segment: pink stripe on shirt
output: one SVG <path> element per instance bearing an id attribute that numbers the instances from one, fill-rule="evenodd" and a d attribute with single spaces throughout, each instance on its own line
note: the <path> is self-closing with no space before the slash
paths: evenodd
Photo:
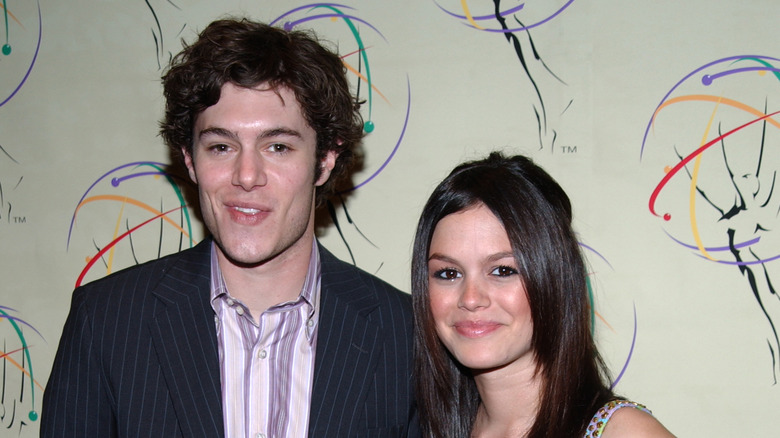
<path id="1" fill-rule="evenodd" d="M 271 307 L 261 314 L 258 325 L 245 305 L 230 295 L 219 267 L 215 244 L 212 245 L 211 270 L 211 302 L 215 315 L 221 372 L 223 411 L 226 437 L 307 437 L 315 353 L 320 290 L 320 261 L 316 240 L 313 244 L 307 275 L 301 293 L 296 300 Z"/>

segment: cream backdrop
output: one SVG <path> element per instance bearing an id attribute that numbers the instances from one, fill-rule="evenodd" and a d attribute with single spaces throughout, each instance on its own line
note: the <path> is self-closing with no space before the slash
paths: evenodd
<path id="1" fill-rule="evenodd" d="M 334 209 L 343 238 L 333 224 L 320 230 L 323 243 L 336 253 L 401 288 L 408 291 L 411 244 L 418 214 L 430 190 L 456 164 L 496 149 L 530 155 L 560 181 L 574 202 L 576 228 L 590 263 L 597 337 L 622 395 L 644 403 L 679 437 L 776 436 L 779 423 L 778 342 L 772 327 L 780 322 L 770 284 L 780 285 L 778 198 L 774 180 L 780 157 L 776 117 L 760 120 L 734 133 L 728 132 L 780 109 L 778 22 L 780 3 L 775 0 L 622 1 L 556 0 L 503 1 L 498 8 L 509 33 L 503 33 L 492 2 L 448 0 L 343 1 L 326 6 L 293 1 L 117 0 L 5 0 L 0 67 L 0 334 L 2 338 L 0 436 L 37 437 L 41 400 L 75 284 L 187 247 L 204 236 L 193 208 L 182 209 L 177 188 L 187 181 L 161 174 L 170 160 L 156 132 L 163 105 L 159 77 L 169 57 L 211 20 L 229 14 L 317 29 L 321 36 L 337 44 L 365 103 L 363 115 L 375 125 L 365 142 L 365 162 L 350 193 Z"/>

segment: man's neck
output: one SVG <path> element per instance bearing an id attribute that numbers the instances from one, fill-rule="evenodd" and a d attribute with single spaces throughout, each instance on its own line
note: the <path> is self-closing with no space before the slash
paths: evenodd
<path id="1" fill-rule="evenodd" d="M 218 261 L 222 275 L 230 295 L 244 303 L 249 309 L 254 319 L 258 320 L 260 315 L 270 307 L 296 299 L 300 294 L 304 284 L 309 266 L 314 237 L 304 237 L 294 246 L 289 248 L 284 252 L 269 260 L 255 266 L 246 266 L 238 265 L 226 257 L 217 246 Z"/>

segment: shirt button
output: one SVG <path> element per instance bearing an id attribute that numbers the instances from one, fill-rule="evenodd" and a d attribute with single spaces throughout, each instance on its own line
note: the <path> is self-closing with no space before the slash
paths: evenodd
<path id="1" fill-rule="evenodd" d="M 228 299 L 227 297 L 226 302 L 228 305 L 229 306 L 233 306 L 235 303 L 233 299 L 229 298 Z"/>
<path id="2" fill-rule="evenodd" d="M 313 327 L 314 325 L 314 321 L 310 319 L 307 323 L 308 327 Z"/>
<path id="3" fill-rule="evenodd" d="M 265 359 L 267 357 L 267 353 L 266 350 L 263 349 L 258 352 L 258 358 L 263 359 Z"/>
<path id="4" fill-rule="evenodd" d="M 237 306 L 236 311 L 239 316 L 242 316 L 244 313 L 244 309 L 242 307 L 238 307 Z"/>
<path id="5" fill-rule="evenodd" d="M 265 435 L 262 433 L 258 433 L 257 435 L 256 433 L 256 438 L 265 438 Z"/>

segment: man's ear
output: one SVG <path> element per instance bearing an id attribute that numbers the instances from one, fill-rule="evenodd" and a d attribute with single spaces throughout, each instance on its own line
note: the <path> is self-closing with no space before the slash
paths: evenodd
<path id="1" fill-rule="evenodd" d="M 181 149 L 185 164 L 188 170 L 189 175 L 192 181 L 196 184 L 198 183 L 194 167 L 192 156 L 190 152 L 185 148 Z"/>
<path id="2" fill-rule="evenodd" d="M 324 184 L 329 179 L 331 172 L 335 166 L 336 160 L 339 154 L 339 152 L 332 150 L 327 151 L 325 156 L 320 163 L 320 175 L 318 179 L 315 183 L 315 186 L 320 186 Z"/>

